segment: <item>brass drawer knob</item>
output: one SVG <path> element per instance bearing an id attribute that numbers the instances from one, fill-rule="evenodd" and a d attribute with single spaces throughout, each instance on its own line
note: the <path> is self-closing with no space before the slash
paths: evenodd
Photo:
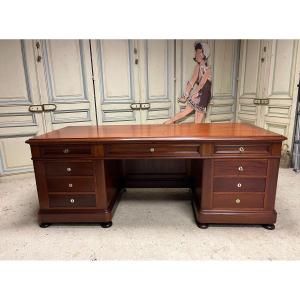
<path id="1" fill-rule="evenodd" d="M 238 205 L 241 201 L 238 197 L 235 201 Z"/>
<path id="2" fill-rule="evenodd" d="M 64 154 L 66 154 L 70 152 L 71 151 L 67 148 L 66 147 L 63 151 Z"/>
<path id="3" fill-rule="evenodd" d="M 154 148 L 150 148 L 150 152 L 154 153 L 153 152 L 156 150 Z"/>
<path id="4" fill-rule="evenodd" d="M 68 171 L 66 172 L 71 172 L 71 168 L 68 167 L 66 170 Z"/>
<path id="5" fill-rule="evenodd" d="M 70 183 L 68 185 L 70 188 L 74 186 L 72 185 L 74 184 Z"/>
<path id="6" fill-rule="evenodd" d="M 238 169 L 238 171 L 242 172 L 244 170 L 242 166 L 239 166 Z"/>
<path id="7" fill-rule="evenodd" d="M 70 203 L 74 203 L 75 201 L 75 199 L 71 198 L 70 201 Z"/>
<path id="8" fill-rule="evenodd" d="M 245 151 L 244 147 L 239 147 L 239 150 L 241 153 Z"/>
<path id="9" fill-rule="evenodd" d="M 240 183 L 238 183 L 237 186 L 239 188 L 243 185 Z"/>

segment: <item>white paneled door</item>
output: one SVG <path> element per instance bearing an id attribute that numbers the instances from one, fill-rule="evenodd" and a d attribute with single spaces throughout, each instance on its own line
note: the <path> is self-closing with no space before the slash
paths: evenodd
<path id="1" fill-rule="evenodd" d="M 140 102 L 140 95 L 137 52 L 137 42 L 130 40 L 91 40 L 91 46 L 93 61 L 94 83 L 98 122 L 100 124 L 131 124 L 140 123 L 140 110 L 134 106 Z"/>
<path id="2" fill-rule="evenodd" d="M 67 126 L 96 125 L 96 119 L 91 62 L 90 45 L 88 40 L 46 40 L 37 42 L 39 46 L 36 50 L 40 60 L 37 64 L 37 68 L 40 86 L 41 101 L 44 105 L 44 113 L 47 132 Z"/>
<path id="3" fill-rule="evenodd" d="M 159 40 L 94 40 L 91 43 L 93 62 L 94 80 L 98 122 L 101 124 L 131 124 L 162 123 L 173 115 L 174 107 L 174 41 Z"/>
<path id="4" fill-rule="evenodd" d="M 297 98 L 297 84 L 299 79 L 300 63 L 300 54 L 297 40 L 259 40 L 261 41 L 250 40 L 241 42 L 241 52 L 238 95 L 237 100 L 237 113 L 236 117 L 238 122 L 248 122 L 286 136 L 288 140 L 284 142 L 290 147 L 292 142 L 292 137 L 294 121 L 294 116 Z"/>
<path id="5" fill-rule="evenodd" d="M 140 85 L 140 102 L 142 106 L 146 104 L 147 106 L 141 109 L 141 119 L 142 123 L 150 124 L 153 123 L 162 123 L 174 115 L 175 77 L 174 70 L 175 72 L 174 63 L 174 41 L 166 40 L 142 40 L 138 42 Z"/>
<path id="6" fill-rule="evenodd" d="M 33 41 L 28 40 L 24 41 L 16 40 L 1 40 L 0 43 L 0 175 L 25 172 L 32 170 L 32 165 L 29 145 L 25 144 L 25 140 L 35 135 L 44 133 L 44 129 L 38 83 L 35 65 L 34 45 Z M 36 110 L 38 112 L 29 112 L 29 106 Z"/>

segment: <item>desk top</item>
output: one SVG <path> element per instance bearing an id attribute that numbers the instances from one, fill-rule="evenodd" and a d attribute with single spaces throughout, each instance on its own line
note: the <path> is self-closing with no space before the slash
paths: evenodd
<path id="1" fill-rule="evenodd" d="M 187 123 L 183 124 L 172 124 L 168 125 L 164 124 L 146 125 L 115 125 L 93 126 L 69 126 L 38 136 L 25 141 L 30 144 L 37 144 L 47 142 L 93 142 L 100 141 L 98 142 L 137 141 L 201 141 L 224 140 L 230 141 L 239 140 L 282 141 L 287 139 L 283 136 L 253 125 L 241 123 L 206 123 L 202 124 Z"/>

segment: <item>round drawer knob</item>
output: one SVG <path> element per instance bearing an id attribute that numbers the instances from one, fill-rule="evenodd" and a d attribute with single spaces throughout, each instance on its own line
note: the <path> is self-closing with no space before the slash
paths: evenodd
<path id="1" fill-rule="evenodd" d="M 239 166 L 238 169 L 238 171 L 242 172 L 244 170 L 242 166 Z"/>
<path id="2" fill-rule="evenodd" d="M 74 184 L 70 183 L 68 185 L 70 188 L 74 186 L 72 185 Z"/>
<path id="3" fill-rule="evenodd" d="M 239 188 L 243 185 L 240 183 L 238 183 L 237 186 Z"/>
<path id="4" fill-rule="evenodd" d="M 153 152 L 151 153 L 155 152 L 155 149 L 154 148 L 150 148 L 150 152 Z"/>
<path id="5" fill-rule="evenodd" d="M 66 147 L 63 151 L 63 153 L 67 154 L 68 153 L 71 151 L 67 148 Z"/>
<path id="6" fill-rule="evenodd" d="M 70 201 L 70 203 L 74 203 L 75 201 L 75 199 L 71 198 Z"/>
<path id="7" fill-rule="evenodd" d="M 67 172 L 71 172 L 71 168 L 68 167 L 67 170 Z"/>
<path id="8" fill-rule="evenodd" d="M 246 151 L 245 150 L 244 147 L 239 147 L 239 151 L 242 152 Z"/>
<path id="9" fill-rule="evenodd" d="M 238 197 L 235 201 L 238 205 L 241 201 Z"/>

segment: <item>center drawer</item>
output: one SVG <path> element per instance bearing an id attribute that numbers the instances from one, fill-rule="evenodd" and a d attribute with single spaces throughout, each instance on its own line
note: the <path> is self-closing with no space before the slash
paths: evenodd
<path id="1" fill-rule="evenodd" d="M 94 192 L 95 190 L 94 178 L 92 176 L 91 178 L 87 177 L 82 177 L 78 178 L 74 177 L 67 178 L 63 177 L 49 177 L 47 180 L 48 192 Z"/>
<path id="2" fill-rule="evenodd" d="M 266 179 L 264 178 L 238 178 L 240 177 L 232 178 L 227 178 L 215 177 L 213 182 L 214 188 L 213 187 L 214 192 L 263 192 L 265 191 Z"/>
<path id="3" fill-rule="evenodd" d="M 110 157 L 148 157 L 146 158 L 153 157 L 177 157 L 181 158 L 190 157 L 200 157 L 200 145 L 194 144 L 169 144 L 149 143 L 145 144 L 129 143 L 127 144 L 109 144 L 105 145 L 105 156 Z"/>

